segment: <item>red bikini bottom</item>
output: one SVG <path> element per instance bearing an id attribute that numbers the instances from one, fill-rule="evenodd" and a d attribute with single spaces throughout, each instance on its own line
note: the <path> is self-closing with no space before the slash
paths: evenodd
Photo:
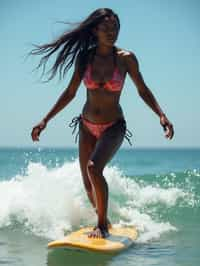
<path id="1" fill-rule="evenodd" d="M 92 135 L 96 137 L 98 139 L 106 129 L 113 125 L 116 121 L 114 121 L 106 123 L 94 123 L 88 120 L 82 116 L 81 117 L 82 121 L 84 125 L 85 125 Z"/>
<path id="2" fill-rule="evenodd" d="M 83 117 L 83 115 L 79 115 L 79 116 L 74 117 L 69 125 L 70 128 L 73 128 L 72 134 L 74 134 L 78 125 L 80 125 L 80 121 L 81 122 L 86 126 L 90 133 L 98 139 L 99 139 L 102 134 L 106 129 L 110 127 L 116 123 L 120 123 L 120 126 L 122 126 L 122 129 L 125 128 L 125 136 L 124 134 L 125 139 L 129 142 L 130 145 L 132 145 L 130 139 L 132 137 L 132 133 L 126 128 L 126 121 L 123 119 L 117 120 L 107 123 L 94 123 L 90 121 Z M 75 137 L 75 142 L 77 142 L 78 134 L 79 136 L 79 130 Z"/>

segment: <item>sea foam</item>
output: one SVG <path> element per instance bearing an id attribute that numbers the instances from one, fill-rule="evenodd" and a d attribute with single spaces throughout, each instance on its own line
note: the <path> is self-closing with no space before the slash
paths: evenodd
<path id="1" fill-rule="evenodd" d="M 96 215 L 88 200 L 83 184 L 78 159 L 71 162 L 66 162 L 62 166 L 51 169 L 40 163 L 29 163 L 25 174 L 16 176 L 7 181 L 0 182 L 0 228 L 8 227 L 14 228 L 19 224 L 24 232 L 51 239 L 61 238 L 67 231 L 77 230 L 80 226 L 93 225 L 96 223 Z M 186 193 L 180 188 L 173 187 L 167 188 L 163 188 L 147 184 L 142 184 L 124 175 L 122 171 L 118 168 L 109 166 L 105 168 L 104 173 L 109 186 L 109 216 L 111 220 L 116 226 L 125 225 L 131 225 L 136 226 L 139 232 L 139 242 L 146 242 L 155 238 L 159 238 L 162 233 L 177 229 L 167 220 L 155 216 L 151 215 L 151 206 L 159 204 L 163 204 L 169 208 L 175 206 L 180 199 L 184 200 Z"/>

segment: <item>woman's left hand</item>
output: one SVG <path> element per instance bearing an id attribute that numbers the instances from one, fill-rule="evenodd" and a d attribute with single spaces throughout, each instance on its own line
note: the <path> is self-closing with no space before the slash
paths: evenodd
<path id="1" fill-rule="evenodd" d="M 160 123 L 163 128 L 165 132 L 165 137 L 169 139 L 172 139 L 174 134 L 174 131 L 173 126 L 170 122 L 166 116 L 167 115 L 162 114 L 160 117 Z"/>

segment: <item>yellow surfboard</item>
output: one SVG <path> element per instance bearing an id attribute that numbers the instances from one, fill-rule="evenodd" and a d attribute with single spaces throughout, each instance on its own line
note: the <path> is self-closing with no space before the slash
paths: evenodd
<path id="1" fill-rule="evenodd" d="M 134 243 L 138 235 L 137 231 L 135 227 L 115 227 L 113 226 L 109 231 L 110 235 L 106 238 L 90 238 L 88 237 L 88 233 L 92 231 L 94 227 L 87 227 L 71 233 L 62 239 L 50 242 L 48 245 L 48 248 L 63 247 L 73 249 L 79 249 L 91 251 L 107 253 L 118 252 L 123 250 L 127 248 Z"/>

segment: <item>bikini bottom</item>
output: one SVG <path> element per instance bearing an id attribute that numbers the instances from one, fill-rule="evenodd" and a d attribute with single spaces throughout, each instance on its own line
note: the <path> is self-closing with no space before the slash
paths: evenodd
<path id="1" fill-rule="evenodd" d="M 87 128 L 90 133 L 98 139 L 100 138 L 104 131 L 116 123 L 120 120 L 122 120 L 122 121 L 126 127 L 126 122 L 123 118 L 116 121 L 114 121 L 106 123 L 94 123 L 85 118 L 81 115 L 77 117 L 74 117 L 69 125 L 69 127 L 73 128 L 72 134 L 74 134 L 77 126 L 81 121 L 86 128 Z M 128 141 L 130 145 L 132 145 L 130 139 L 131 136 L 132 138 L 132 134 L 127 128 L 126 130 L 125 137 Z M 75 138 L 75 143 L 77 140 L 77 139 L 79 132 L 78 132 Z"/>
<path id="2" fill-rule="evenodd" d="M 82 116 L 81 118 L 83 123 L 83 125 L 85 125 L 91 134 L 97 138 L 98 140 L 104 131 L 115 123 L 115 121 L 110 122 L 106 123 L 94 123 L 88 120 Z"/>

